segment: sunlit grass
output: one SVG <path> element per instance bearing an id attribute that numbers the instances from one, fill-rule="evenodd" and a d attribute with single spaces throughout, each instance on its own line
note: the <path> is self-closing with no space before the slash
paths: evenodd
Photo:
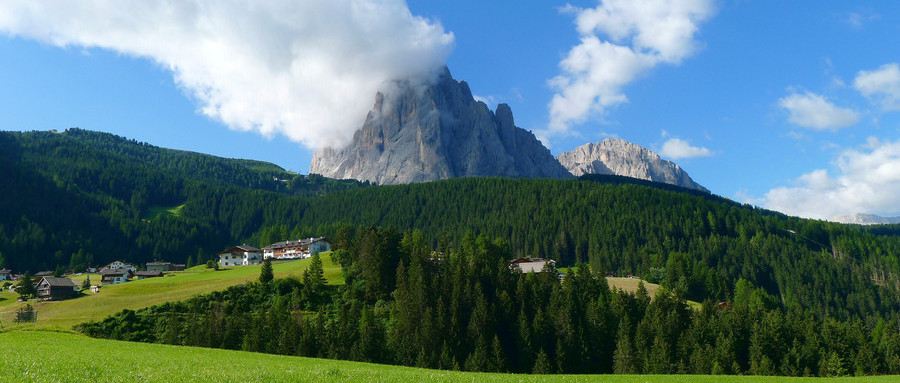
<path id="1" fill-rule="evenodd" d="M 88 292 L 77 298 L 52 302 L 34 301 L 29 302 L 38 310 L 38 321 L 33 324 L 16 324 L 11 322 L 15 312 L 25 304 L 16 302 L 17 294 L 6 292 L 0 294 L 0 323 L 6 329 L 26 327 L 47 328 L 69 331 L 77 324 L 89 321 L 99 320 L 125 309 L 138 309 L 170 301 L 181 301 L 198 294 L 221 290 L 231 286 L 257 280 L 261 265 L 224 268 L 217 271 L 200 265 L 181 272 L 173 272 L 164 277 L 135 280 L 121 284 L 101 287 L 100 293 L 94 294 Z M 310 263 L 310 259 L 272 263 L 275 277 L 300 276 Z M 331 261 L 331 252 L 324 252 L 322 257 L 325 274 L 328 283 L 334 285 L 343 283 L 340 266 Z M 100 281 L 99 275 L 91 274 L 91 281 L 95 284 Z"/>
<path id="2" fill-rule="evenodd" d="M 124 381 L 159 382 L 317 382 L 598 382 L 647 383 L 664 382 L 704 383 L 726 382 L 897 382 L 900 376 L 849 378 L 800 378 L 740 376 L 664 375 L 534 375 L 454 372 L 322 359 L 272 355 L 247 352 L 94 339 L 78 334 L 43 331 L 14 331 L 0 333 L 0 344 L 4 345 L 4 354 L 0 361 L 0 375 L 5 381 L 44 382 L 101 382 Z"/>

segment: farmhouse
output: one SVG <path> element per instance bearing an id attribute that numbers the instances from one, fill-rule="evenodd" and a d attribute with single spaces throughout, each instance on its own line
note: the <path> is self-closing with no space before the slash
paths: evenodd
<path id="1" fill-rule="evenodd" d="M 517 258 L 510 261 L 510 270 L 517 271 L 524 273 L 539 273 L 543 271 L 546 266 L 554 266 L 556 261 L 540 258 Z"/>
<path id="2" fill-rule="evenodd" d="M 150 262 L 146 263 L 146 271 L 158 271 L 162 272 L 171 271 L 175 271 L 175 266 L 170 262 L 158 261 Z"/>
<path id="3" fill-rule="evenodd" d="M 257 265 L 262 263 L 262 253 L 260 249 L 245 244 L 243 245 L 235 246 L 219 253 L 219 265 L 224 267 L 229 266 Z"/>
<path id="4" fill-rule="evenodd" d="M 105 270 L 100 272 L 101 276 L 101 284 L 106 285 L 118 284 L 122 283 L 127 282 L 133 273 L 130 269 L 125 269 L 121 268 L 119 269 L 111 269 Z"/>
<path id="5" fill-rule="evenodd" d="M 330 250 L 331 246 L 330 242 L 322 236 L 318 238 L 310 238 L 290 241 L 277 242 L 263 248 L 263 258 L 266 259 L 272 258 L 277 259 L 301 259 L 310 257 L 313 253 L 326 251 Z"/>
<path id="6" fill-rule="evenodd" d="M 126 269 L 133 273 L 136 271 L 136 267 L 130 264 L 125 263 L 117 260 L 105 266 L 101 267 L 98 271 L 102 273 L 104 271 L 118 269 Z"/>
<path id="7" fill-rule="evenodd" d="M 75 283 L 71 279 L 65 278 L 42 277 L 37 286 L 38 297 L 45 300 L 57 300 L 67 298 L 75 294 L 77 287 Z"/>
<path id="8" fill-rule="evenodd" d="M 145 271 L 138 271 L 134 273 L 138 280 L 146 279 L 147 278 L 162 277 L 163 275 L 162 271 L 156 270 L 149 270 Z"/>
<path id="9" fill-rule="evenodd" d="M 0 281 L 4 281 L 13 280 L 13 276 L 12 275 L 11 270 L 5 269 L 0 269 Z"/>

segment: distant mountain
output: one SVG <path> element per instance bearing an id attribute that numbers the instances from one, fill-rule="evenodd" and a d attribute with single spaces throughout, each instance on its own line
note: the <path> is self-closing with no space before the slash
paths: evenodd
<path id="1" fill-rule="evenodd" d="M 877 215 L 869 214 L 859 213 L 852 215 L 844 215 L 832 217 L 829 221 L 848 224 L 870 225 L 881 224 L 896 224 L 900 223 L 900 217 L 882 217 Z"/>
<path id="2" fill-rule="evenodd" d="M 332 178 L 371 181 L 380 184 L 401 184 L 461 177 L 486 176 L 500 176 L 516 178 L 572 178 L 532 133 L 515 126 L 511 109 L 505 104 L 500 104 L 495 112 L 491 112 L 484 103 L 475 100 L 466 82 L 454 80 L 448 69 L 444 68 L 436 83 L 423 89 L 407 81 L 398 82 L 396 91 L 386 94 L 378 93 L 373 107 L 360 130 L 356 132 L 350 145 L 344 148 L 329 148 L 317 151 L 312 158 L 310 172 Z"/>
<path id="3" fill-rule="evenodd" d="M 580 176 L 586 174 L 617 175 L 670 184 L 687 188 L 708 192 L 706 188 L 693 181 L 690 176 L 675 163 L 663 159 L 655 153 L 645 148 L 621 139 L 606 139 L 595 144 L 589 143 L 578 147 L 571 151 L 560 154 L 557 159 L 573 176 Z"/>

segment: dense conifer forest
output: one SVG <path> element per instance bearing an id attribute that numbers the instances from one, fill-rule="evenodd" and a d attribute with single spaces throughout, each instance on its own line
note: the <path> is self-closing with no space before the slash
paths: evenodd
<path id="1" fill-rule="evenodd" d="M 90 336 L 134 341 L 199 346 L 458 370 L 539 373 L 665 373 L 830 376 L 900 373 L 900 323 L 895 315 L 888 319 L 871 316 L 841 321 L 796 307 L 785 307 L 773 296 L 744 279 L 737 280 L 732 299 L 723 304 L 707 298 L 700 310 L 689 309 L 679 292 L 662 287 L 652 299 L 642 285 L 635 295 L 609 288 L 602 272 L 583 264 L 572 269 L 561 280 L 554 271 L 524 274 L 509 269 L 508 259 L 514 255 L 507 241 L 467 235 L 454 248 L 433 249 L 422 233 L 364 226 L 354 233 L 345 230 L 339 235 L 341 248 L 332 255 L 342 263 L 346 284 L 339 287 L 325 285 L 320 262 L 313 261 L 301 279 L 263 279 L 223 291 L 135 311 L 127 310 L 99 322 L 85 324 L 80 329 Z"/>
<path id="2" fill-rule="evenodd" d="M 19 272 L 104 264 L 115 259 L 139 263 L 157 259 L 198 264 L 214 257 L 217 252 L 239 242 L 263 246 L 275 241 L 323 235 L 336 240 L 348 228 L 371 225 L 421 231 L 427 244 L 441 251 L 460 246 L 467 233 L 505 239 L 511 256 L 552 257 L 561 267 L 584 263 L 594 269 L 618 275 L 634 274 L 667 287 L 677 295 L 697 301 L 732 301 L 741 278 L 771 295 L 780 306 L 845 320 L 873 315 L 890 316 L 900 310 L 900 237 L 896 226 L 866 228 L 788 217 L 703 193 L 619 177 L 586 177 L 578 180 L 471 178 L 408 185 L 367 187 L 357 182 L 288 174 L 274 165 L 158 148 L 108 134 L 71 129 L 64 133 L 36 132 L 24 133 L 0 132 L 0 196 L 0 265 Z M 180 207 L 177 214 L 150 214 L 174 205 Z"/>

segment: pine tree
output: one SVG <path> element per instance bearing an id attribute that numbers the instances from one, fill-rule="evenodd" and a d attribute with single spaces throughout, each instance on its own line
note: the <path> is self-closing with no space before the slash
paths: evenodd
<path id="1" fill-rule="evenodd" d="M 81 285 L 82 290 L 86 290 L 90 288 L 91 286 L 90 276 L 87 276 Z"/>
<path id="2" fill-rule="evenodd" d="M 32 276 L 30 271 L 26 271 L 24 275 L 20 278 L 16 288 L 16 293 L 24 297 L 31 297 L 37 294 L 36 288 L 32 283 Z"/>
<path id="3" fill-rule="evenodd" d="M 548 374 L 552 373 L 552 366 L 550 362 L 549 358 L 545 351 L 542 349 L 538 352 L 532 372 L 534 374 Z"/>
<path id="4" fill-rule="evenodd" d="M 616 347 L 613 358 L 614 369 L 614 373 L 619 374 L 634 374 L 638 372 L 636 366 L 636 352 L 631 341 L 630 328 L 627 316 L 620 320 L 620 324 L 618 332 Z"/>
<path id="5" fill-rule="evenodd" d="M 274 279 L 274 275 L 271 263 L 271 258 L 265 259 L 261 268 L 259 279 L 259 282 L 266 285 Z"/>

